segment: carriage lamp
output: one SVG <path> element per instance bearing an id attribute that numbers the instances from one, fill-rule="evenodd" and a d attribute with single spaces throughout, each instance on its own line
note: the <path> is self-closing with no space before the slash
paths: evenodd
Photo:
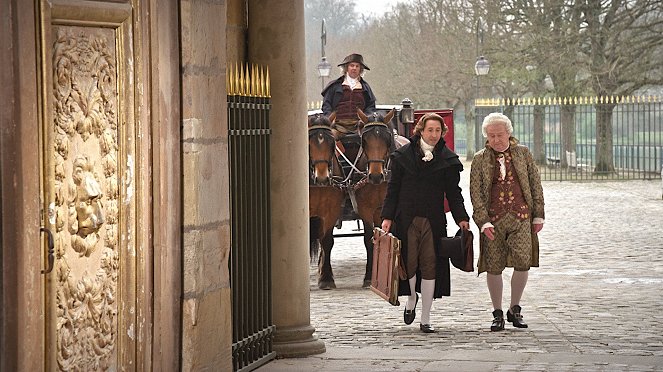
<path id="1" fill-rule="evenodd" d="M 412 101 L 408 98 L 404 98 L 401 103 L 402 107 L 400 115 L 401 115 L 401 122 L 404 124 L 410 124 L 414 123 L 414 109 L 412 106 Z"/>
<path id="2" fill-rule="evenodd" d="M 488 60 L 483 56 L 479 56 L 475 64 L 475 72 L 477 76 L 483 76 L 488 74 L 490 69 L 490 65 Z"/>

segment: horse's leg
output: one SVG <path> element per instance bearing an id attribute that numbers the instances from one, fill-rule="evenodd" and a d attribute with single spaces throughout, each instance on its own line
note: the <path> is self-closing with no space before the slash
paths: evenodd
<path id="1" fill-rule="evenodd" d="M 333 238 L 333 230 L 329 230 L 321 240 L 321 244 L 322 248 L 318 264 L 318 287 L 323 290 L 334 289 L 336 288 L 330 258 L 332 248 L 334 243 Z"/>
<path id="2" fill-rule="evenodd" d="M 310 264 L 314 263 L 316 258 L 319 256 L 320 242 L 320 232 L 322 222 L 319 216 L 314 216 L 310 218 Z"/>
<path id="3" fill-rule="evenodd" d="M 363 220 L 364 232 L 364 243 L 366 251 L 366 258 L 367 256 L 365 274 L 362 287 L 366 288 L 370 287 L 372 278 L 373 256 L 373 229 L 374 225 L 371 221 Z"/>

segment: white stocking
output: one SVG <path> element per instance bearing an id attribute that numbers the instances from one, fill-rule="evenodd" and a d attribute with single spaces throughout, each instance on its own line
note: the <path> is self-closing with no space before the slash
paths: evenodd
<path id="1" fill-rule="evenodd" d="M 514 271 L 511 280 L 511 304 L 510 309 L 515 305 L 519 305 L 523 293 L 528 279 L 528 275 L 529 271 Z"/>
<path id="2" fill-rule="evenodd" d="M 434 295 L 435 285 L 435 279 L 429 280 L 422 279 L 421 284 L 422 303 L 421 324 L 430 324 L 430 314 Z"/>
<path id="3" fill-rule="evenodd" d="M 493 275 L 493 274 L 487 273 L 487 284 L 493 306 L 495 310 L 502 308 L 502 297 L 503 287 L 502 274 Z"/>

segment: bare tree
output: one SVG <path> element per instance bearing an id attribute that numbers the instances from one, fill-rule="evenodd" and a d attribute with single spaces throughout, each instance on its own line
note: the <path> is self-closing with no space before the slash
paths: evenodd
<path id="1" fill-rule="evenodd" d="M 573 97 L 582 93 L 583 87 L 575 82 L 577 67 L 581 59 L 579 52 L 579 30 L 580 18 L 565 0 L 504 0 L 499 3 L 500 9 L 497 24 L 503 34 L 507 35 L 512 47 L 508 52 L 513 54 L 500 59 L 502 63 L 508 63 L 510 68 L 497 68 L 510 76 L 511 87 L 503 86 L 505 97 L 507 93 L 540 97 L 546 95 L 549 88 L 543 83 L 546 77 L 554 82 L 555 94 L 562 97 Z M 575 105 L 567 101 L 561 108 L 560 118 L 562 130 L 562 155 L 566 152 L 575 152 Z M 534 105 L 534 144 L 533 153 L 537 161 L 541 164 L 545 163 L 543 119 L 544 106 Z M 561 156 L 562 166 L 567 166 L 566 158 Z"/>
<path id="2" fill-rule="evenodd" d="M 582 15 L 583 21 L 581 31 L 583 36 L 582 51 L 586 58 L 586 65 L 590 75 L 589 82 L 596 95 L 603 97 L 619 97 L 632 94 L 637 90 L 644 87 L 663 84 L 663 69 L 660 62 L 663 54 L 663 4 L 662 0 L 637 0 L 633 1 L 621 0 L 580 0 L 574 5 Z M 597 162 L 594 171 L 598 173 L 614 172 L 612 124 L 612 112 L 618 101 L 610 98 L 595 104 L 597 115 Z"/>
<path id="3" fill-rule="evenodd" d="M 405 3 L 401 3 L 390 12 L 369 27 L 362 37 L 367 54 L 372 55 L 372 65 L 377 66 L 371 77 L 371 83 L 382 102 L 398 102 L 405 97 L 412 99 L 417 108 L 453 108 L 456 113 L 465 112 L 465 127 L 456 120 L 456 134 L 462 134 L 464 129 L 474 129 L 474 120 L 472 99 L 476 97 L 473 68 L 477 56 L 474 50 L 476 15 L 473 4 L 459 0 L 415 0 Z M 468 136 L 473 136 L 473 132 L 468 132 Z"/>
<path id="4" fill-rule="evenodd" d="M 609 98 L 598 102 L 595 106 L 597 114 L 597 159 L 595 172 L 614 172 L 612 148 L 612 110 L 618 102 L 608 97 L 618 97 L 631 94 L 642 87 L 661 84 L 661 67 L 659 62 L 662 51 L 663 40 L 660 36 L 663 31 L 662 0 L 589 0 L 579 1 L 557 0 L 504 0 L 500 2 L 504 16 L 501 22 L 512 35 L 521 35 L 522 50 L 516 52 L 538 67 L 540 72 L 549 74 L 554 79 L 557 96 L 568 98 L 590 93 Z M 561 108 L 563 151 L 575 152 L 575 105 L 568 101 Z"/>

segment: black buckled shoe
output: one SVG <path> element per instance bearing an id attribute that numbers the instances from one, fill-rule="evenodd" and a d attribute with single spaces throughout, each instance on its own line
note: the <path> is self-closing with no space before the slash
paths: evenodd
<path id="1" fill-rule="evenodd" d="M 420 324 L 420 330 L 425 333 L 433 333 L 435 332 L 435 328 L 430 324 Z"/>
<path id="2" fill-rule="evenodd" d="M 521 308 L 519 305 L 515 305 L 507 311 L 507 321 L 508 321 L 512 323 L 514 327 L 521 328 L 528 328 L 528 325 L 525 323 L 521 314 Z"/>
<path id="3" fill-rule="evenodd" d="M 411 310 L 407 310 L 407 308 L 404 309 L 404 323 L 408 325 L 412 323 L 414 321 L 416 314 L 415 309 L 416 311 L 416 306 L 418 302 L 418 294 L 415 293 L 416 296 L 414 308 Z"/>
<path id="4" fill-rule="evenodd" d="M 505 323 L 504 319 L 503 312 L 501 309 L 497 309 L 492 312 L 494 318 L 491 325 L 491 331 L 500 331 L 504 330 Z"/>

